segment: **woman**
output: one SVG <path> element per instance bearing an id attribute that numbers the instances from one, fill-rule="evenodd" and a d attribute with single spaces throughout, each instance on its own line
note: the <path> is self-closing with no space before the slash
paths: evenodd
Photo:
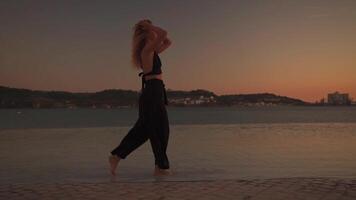
<path id="1" fill-rule="evenodd" d="M 155 166 L 154 175 L 166 175 L 171 174 L 169 162 L 166 152 L 168 143 L 169 133 L 169 123 L 165 105 L 169 105 L 168 104 L 165 88 L 162 78 L 161 63 L 158 54 L 162 52 L 170 46 L 171 42 L 167 37 L 167 32 L 158 26 L 154 26 L 150 20 L 146 19 L 138 22 L 134 27 L 134 32 L 132 46 L 132 61 L 135 66 L 143 71 L 138 75 L 142 77 L 142 86 L 141 93 L 139 97 L 139 117 L 135 124 L 117 147 L 111 151 L 109 158 L 110 168 L 111 174 L 116 175 L 115 171 L 120 160 L 124 159 L 133 151 L 149 139 L 155 159 Z"/>

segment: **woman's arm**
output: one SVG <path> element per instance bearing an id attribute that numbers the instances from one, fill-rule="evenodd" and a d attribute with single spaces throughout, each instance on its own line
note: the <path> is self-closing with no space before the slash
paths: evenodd
<path id="1" fill-rule="evenodd" d="M 157 51 L 159 53 L 163 52 L 163 51 L 169 47 L 172 43 L 170 39 L 166 37 L 165 39 L 161 44 Z"/>
<path id="2" fill-rule="evenodd" d="M 147 42 L 144 49 L 146 51 L 156 51 L 158 52 L 161 46 L 161 45 L 165 40 L 167 36 L 167 31 L 164 30 L 158 27 L 151 25 L 149 29 L 149 33 Z"/>

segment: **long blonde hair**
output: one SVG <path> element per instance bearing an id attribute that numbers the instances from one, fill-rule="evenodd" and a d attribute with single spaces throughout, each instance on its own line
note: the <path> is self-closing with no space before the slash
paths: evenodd
<path id="1" fill-rule="evenodd" d="M 133 32 L 132 45 L 132 49 L 131 60 L 133 65 L 138 68 L 141 68 L 141 63 L 142 65 L 141 58 L 141 52 L 146 43 L 146 40 L 148 33 L 144 24 L 144 23 L 148 23 L 152 24 L 151 20 L 147 19 L 143 19 L 136 23 L 134 27 L 133 28 L 134 34 Z"/>

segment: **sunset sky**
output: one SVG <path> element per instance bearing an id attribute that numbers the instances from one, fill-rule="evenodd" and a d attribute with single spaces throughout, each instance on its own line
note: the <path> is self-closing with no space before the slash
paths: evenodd
<path id="1" fill-rule="evenodd" d="M 140 71 L 132 67 L 130 63 L 132 27 L 140 19 L 147 18 L 168 31 L 168 36 L 172 41 L 172 46 L 161 54 L 163 77 L 167 89 L 182 90 L 205 89 L 212 91 L 219 95 L 224 94 L 257 93 L 267 92 L 313 101 L 326 97 L 327 93 L 337 91 L 349 93 L 356 100 L 356 1 L 338 0 L 331 1 L 325 0 L 302 0 L 258 1 L 250 0 L 240 1 L 236 0 L 226 1 L 189 0 L 183 1 L 128 1 L 93 1 L 89 0 L 57 1 L 30 1 L 8 0 L 0 2 L 0 85 L 41 90 L 62 90 L 76 92 L 96 91 L 113 88 L 139 90 L 141 86 Z"/>

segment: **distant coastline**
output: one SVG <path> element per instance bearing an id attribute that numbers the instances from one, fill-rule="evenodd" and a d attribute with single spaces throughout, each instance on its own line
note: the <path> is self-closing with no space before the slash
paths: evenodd
<path id="1" fill-rule="evenodd" d="M 109 89 L 96 92 L 83 92 L 77 93 L 62 91 L 50 91 L 34 90 L 19 88 L 15 88 L 0 86 L 0 108 L 71 108 L 108 108 L 137 107 L 140 91 L 117 89 Z M 305 106 L 325 106 L 317 103 L 310 103 L 299 99 L 268 93 L 244 94 L 237 94 L 217 95 L 210 91 L 201 89 L 186 91 L 167 89 L 167 97 L 169 101 L 169 106 L 185 107 L 210 106 L 273 106 L 282 105 Z"/>

